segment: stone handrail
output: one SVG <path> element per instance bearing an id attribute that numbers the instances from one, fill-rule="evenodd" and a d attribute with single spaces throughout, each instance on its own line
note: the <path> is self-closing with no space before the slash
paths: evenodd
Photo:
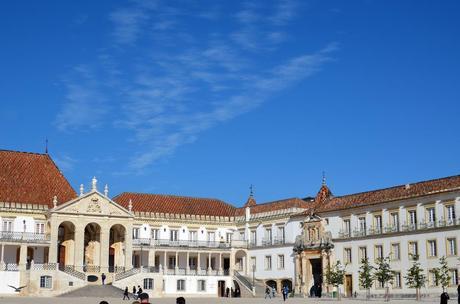
<path id="1" fill-rule="evenodd" d="M 75 270 L 75 267 L 71 265 L 59 265 L 58 267 L 60 271 L 61 271 L 74 277 L 82 280 L 86 280 L 86 274 L 82 272 Z"/>
<path id="2" fill-rule="evenodd" d="M 142 238 L 133 239 L 133 245 L 136 246 L 159 247 L 181 247 L 204 248 L 209 248 L 230 249 L 232 244 L 232 243 L 225 242 L 211 241 L 203 241 L 181 240 L 157 239 Z"/>
<path id="3" fill-rule="evenodd" d="M 17 242 L 38 243 L 46 243 L 50 241 L 50 235 L 48 234 L 35 233 L 25 232 L 16 232 L 0 231 L 0 240 L 4 241 Z"/>

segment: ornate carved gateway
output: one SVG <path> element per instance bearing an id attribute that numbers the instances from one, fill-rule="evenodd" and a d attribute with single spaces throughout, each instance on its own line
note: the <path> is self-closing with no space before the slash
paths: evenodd
<path id="1" fill-rule="evenodd" d="M 297 236 L 294 248 L 296 273 L 295 288 L 296 291 L 305 295 L 312 293 L 320 294 L 322 290 L 328 292 L 329 288 L 323 279 L 325 272 L 331 265 L 331 256 L 333 247 L 331 233 L 325 230 L 325 220 L 314 213 L 315 207 L 305 215 L 305 219 L 302 224 L 302 234 Z M 331 195 L 331 193 L 323 180 L 323 184 L 315 200 L 315 204 L 319 204 L 325 199 Z"/>

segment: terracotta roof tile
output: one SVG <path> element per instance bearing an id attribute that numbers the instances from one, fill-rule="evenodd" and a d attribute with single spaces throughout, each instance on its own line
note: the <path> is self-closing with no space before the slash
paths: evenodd
<path id="1" fill-rule="evenodd" d="M 171 195 L 151 194 L 125 192 L 113 198 L 114 201 L 126 208 L 128 208 L 129 200 L 132 200 L 132 211 L 159 213 L 185 214 L 216 216 L 233 216 L 236 208 L 229 204 L 228 204 L 221 200 L 209 198 L 201 198 Z"/>
<path id="2" fill-rule="evenodd" d="M 52 206 L 52 200 L 55 195 L 61 203 L 71 200 L 77 196 L 74 190 L 55 164 L 48 154 L 44 154 L 21 152 L 4 150 L 0 150 L 0 202 L 28 203 Z"/>
<path id="3" fill-rule="evenodd" d="M 276 201 L 268 202 L 251 206 L 251 214 L 253 214 L 273 211 L 291 208 L 295 207 L 299 208 L 303 208 L 308 209 L 311 205 L 311 203 L 305 201 L 299 198 L 290 198 Z M 240 216 L 244 214 L 245 207 L 237 209 L 236 215 Z"/>
<path id="4" fill-rule="evenodd" d="M 460 190 L 460 175 L 454 176 L 413 183 L 414 184 L 401 185 L 389 188 L 353 194 L 335 197 L 331 196 L 318 206 L 317 212 L 340 210 L 354 207 L 358 207 L 370 205 L 397 200 L 418 197 L 427 195 L 455 190 Z"/>

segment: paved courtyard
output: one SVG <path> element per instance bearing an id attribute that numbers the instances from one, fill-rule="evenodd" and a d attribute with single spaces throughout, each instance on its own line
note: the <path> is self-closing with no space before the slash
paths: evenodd
<path id="1" fill-rule="evenodd" d="M 85 297 L 75 298 L 49 298 L 9 297 L 0 297 L 0 303 L 41 304 L 52 304 L 56 303 L 77 304 L 98 304 L 101 300 L 105 300 L 109 302 L 109 304 L 130 304 L 134 300 L 124 301 L 120 298 L 116 299 L 109 298 L 105 299 Z M 188 304 L 263 304 L 279 304 L 283 303 L 282 298 L 278 298 L 273 299 L 253 298 L 236 298 L 232 299 L 222 298 L 186 298 Z M 335 303 L 348 304 L 370 302 L 364 300 L 354 299 L 355 300 L 343 299 L 340 302 L 333 299 L 319 299 L 297 298 L 291 298 L 286 303 L 294 304 L 309 303 L 319 303 L 324 304 Z M 425 304 L 432 303 L 439 303 L 439 301 L 435 299 L 425 300 L 418 302 L 414 300 L 395 300 L 390 301 L 389 303 L 397 304 L 412 304 L 421 303 Z M 175 304 L 175 298 L 154 298 L 149 302 L 156 304 Z M 369 300 L 373 303 L 378 304 L 388 303 L 381 300 Z M 457 300 L 451 294 L 452 298 L 449 302 L 451 304 L 456 304 Z"/>

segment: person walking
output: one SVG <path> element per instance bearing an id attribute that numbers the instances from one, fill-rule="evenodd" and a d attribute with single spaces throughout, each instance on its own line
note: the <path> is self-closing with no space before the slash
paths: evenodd
<path id="1" fill-rule="evenodd" d="M 287 285 L 285 285 L 282 290 L 283 296 L 283 301 L 287 301 L 286 300 L 288 296 L 289 289 L 288 289 Z"/>
<path id="2" fill-rule="evenodd" d="M 273 299 L 274 297 L 275 299 L 275 289 L 272 285 L 271 290 Z"/>
<path id="3" fill-rule="evenodd" d="M 127 297 L 128 300 L 130 300 L 129 295 L 129 291 L 127 285 L 126 287 L 123 294 L 123 299 L 124 301 Z"/>
<path id="4" fill-rule="evenodd" d="M 141 288 L 139 284 L 137 288 L 138 292 L 137 290 L 138 299 L 141 299 L 139 298 L 140 296 L 143 292 L 142 288 Z"/>
<path id="5" fill-rule="evenodd" d="M 105 285 L 105 282 L 106 276 L 103 272 L 101 276 L 102 281 L 102 285 Z"/>
<path id="6" fill-rule="evenodd" d="M 441 294 L 440 299 L 440 304 L 448 304 L 449 296 L 447 292 L 445 291 Z"/>
<path id="7" fill-rule="evenodd" d="M 460 283 L 457 288 L 458 298 L 458 304 L 460 304 Z"/>
<path id="8" fill-rule="evenodd" d="M 230 290 L 228 286 L 226 289 L 226 296 L 228 299 L 229 295 Z"/>
<path id="9" fill-rule="evenodd" d="M 265 290 L 265 298 L 266 300 L 267 296 L 271 299 L 271 293 L 270 295 L 271 292 L 269 287 L 267 286 Z"/>
<path id="10" fill-rule="evenodd" d="M 136 301 L 137 297 L 137 293 L 136 286 L 133 286 L 132 291 L 133 297 Z"/>

